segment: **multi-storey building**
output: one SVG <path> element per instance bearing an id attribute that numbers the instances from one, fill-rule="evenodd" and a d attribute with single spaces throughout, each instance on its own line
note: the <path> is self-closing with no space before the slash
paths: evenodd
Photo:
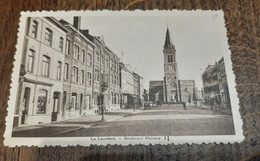
<path id="1" fill-rule="evenodd" d="M 230 99 L 229 95 L 227 79 L 225 69 L 224 58 L 221 58 L 217 63 L 216 61 L 215 65 L 209 65 L 206 69 L 202 75 L 203 85 L 204 89 L 202 90 L 204 91 L 203 95 L 205 100 L 205 104 L 207 105 L 220 107 L 229 108 L 230 108 Z"/>
<path id="2" fill-rule="evenodd" d="M 120 61 L 119 57 L 115 54 L 113 52 L 109 47 L 106 47 L 106 50 L 109 56 L 110 61 L 109 66 L 110 64 L 109 77 L 110 75 L 109 80 L 108 91 L 110 94 L 108 109 L 111 110 L 113 110 L 120 109 L 120 108 L 122 105 L 122 97 L 120 85 L 120 64 L 119 66 Z"/>
<path id="3" fill-rule="evenodd" d="M 179 80 L 180 97 L 180 100 L 183 102 L 185 102 L 192 105 L 196 104 L 196 90 L 195 81 L 193 80 Z"/>
<path id="4" fill-rule="evenodd" d="M 29 125 L 45 123 L 67 119 L 84 115 L 98 113 L 100 110 L 100 88 L 101 84 L 106 83 L 108 88 L 104 94 L 104 105 L 107 111 L 119 109 L 122 107 L 122 96 L 121 92 L 122 88 L 121 81 L 120 58 L 107 46 L 105 46 L 104 40 L 99 37 L 91 36 L 87 30 L 80 30 L 80 17 L 74 17 L 74 21 L 73 25 L 63 20 L 59 21 L 51 17 L 38 18 L 40 17 L 31 17 L 27 19 L 21 63 L 19 83 L 14 121 L 14 126 L 25 125 Z M 141 77 L 132 77 L 133 85 L 135 79 L 135 86 L 133 94 L 141 96 Z"/>
<path id="5" fill-rule="evenodd" d="M 219 85 L 219 89 L 221 100 L 221 107 L 230 108 L 231 108 L 229 92 L 228 88 L 227 77 L 225 67 L 224 58 L 222 57 L 218 62 L 218 69 L 217 74 Z"/>
<path id="6" fill-rule="evenodd" d="M 66 50 L 64 71 L 63 98 L 63 104 L 65 111 L 65 118 L 79 117 L 83 114 L 90 113 L 94 113 L 95 109 L 92 105 L 92 86 L 93 78 L 92 80 L 93 71 L 93 67 L 92 65 L 93 61 L 93 57 L 94 45 L 85 35 L 80 32 L 80 17 L 74 17 L 74 24 L 72 25 L 67 22 L 63 20 L 60 21 L 64 26 L 68 30 L 66 40 Z"/>
<path id="7" fill-rule="evenodd" d="M 65 61 L 65 42 L 67 29 L 62 26 L 56 19 L 48 17 L 43 18 L 37 17 L 29 17 L 27 20 L 25 32 L 21 63 L 19 83 L 15 114 L 14 122 L 14 126 L 47 123 L 54 121 L 60 120 L 64 112 L 61 105 L 62 103 L 63 79 L 63 68 Z"/>
<path id="8" fill-rule="evenodd" d="M 135 107 L 141 106 L 142 104 L 142 98 L 143 88 L 143 84 L 140 83 L 143 83 L 143 77 L 142 77 L 138 74 L 134 72 L 133 71 L 134 85 L 134 94 L 135 100 L 134 98 L 135 102 L 134 100 L 135 104 Z"/>
<path id="9" fill-rule="evenodd" d="M 109 47 L 105 45 L 103 38 L 89 34 L 88 30 L 81 31 L 95 44 L 93 71 L 94 75 L 93 92 L 94 99 L 93 106 L 99 108 L 99 97 L 101 93 L 100 90 L 100 86 L 101 82 L 106 83 L 107 85 L 107 90 L 103 93 L 104 97 L 104 106 L 106 111 L 120 109 L 122 97 L 121 93 L 120 82 L 120 76 L 119 63 L 120 59 L 119 58 Z M 100 108 L 99 111 L 101 111 Z"/>
<path id="10" fill-rule="evenodd" d="M 120 69 L 121 73 L 120 82 L 122 90 L 122 108 L 133 108 L 134 106 L 134 93 L 135 95 L 134 79 L 133 72 L 129 70 L 131 70 L 132 69 L 128 69 L 126 65 L 121 62 L 120 65 Z"/>

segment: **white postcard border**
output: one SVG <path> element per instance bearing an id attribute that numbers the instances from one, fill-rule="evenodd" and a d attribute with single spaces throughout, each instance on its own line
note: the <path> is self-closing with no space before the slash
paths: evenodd
<path id="1" fill-rule="evenodd" d="M 84 146 L 95 145 L 100 145 L 115 144 L 119 145 L 142 144 L 146 145 L 153 144 L 151 145 L 160 144 L 182 144 L 186 143 L 190 144 L 195 143 L 195 144 L 210 143 L 231 143 L 240 142 L 244 140 L 243 132 L 242 127 L 242 120 L 239 111 L 239 101 L 237 95 L 236 89 L 235 76 L 232 70 L 231 53 L 230 49 L 230 55 L 226 55 L 224 56 L 226 68 L 226 72 L 228 76 L 228 80 L 230 96 L 232 108 L 232 112 L 235 131 L 235 135 L 224 135 L 180 136 L 119 136 L 111 137 L 113 136 L 103 137 L 12 137 L 12 131 L 13 121 L 17 91 L 20 68 L 21 58 L 21 53 L 23 49 L 23 42 L 24 38 L 26 17 L 51 16 L 64 16 L 68 15 L 83 16 L 87 14 L 89 16 L 105 15 L 108 16 L 116 16 L 119 12 L 121 16 L 122 15 L 132 16 L 156 14 L 157 15 L 169 15 L 173 12 L 177 14 L 181 14 L 183 12 L 194 12 L 195 15 L 197 11 L 198 12 L 208 12 L 217 13 L 224 17 L 223 11 L 204 11 L 200 10 L 192 11 L 161 11 L 157 10 L 149 11 L 143 11 L 139 10 L 133 11 L 110 11 L 107 10 L 103 11 L 53 11 L 22 12 L 21 14 L 18 32 L 18 41 L 16 47 L 14 66 L 12 75 L 11 80 L 10 94 L 8 104 L 6 120 L 6 129 L 4 135 L 4 145 L 12 147 L 25 145 L 26 146 L 37 146 L 41 147 L 46 146 L 73 146 L 80 145 Z"/>

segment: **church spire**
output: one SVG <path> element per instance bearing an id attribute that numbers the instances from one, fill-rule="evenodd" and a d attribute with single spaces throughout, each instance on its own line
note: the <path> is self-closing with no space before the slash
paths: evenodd
<path id="1" fill-rule="evenodd" d="M 171 43 L 170 33 L 168 27 L 168 23 L 167 25 L 166 37 L 165 41 L 164 48 L 174 48 L 172 42 Z"/>

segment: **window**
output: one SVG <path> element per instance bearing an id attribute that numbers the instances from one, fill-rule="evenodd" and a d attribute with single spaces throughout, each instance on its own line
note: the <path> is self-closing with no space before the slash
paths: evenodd
<path id="1" fill-rule="evenodd" d="M 84 84 L 84 78 L 85 78 L 84 74 L 84 70 L 81 70 L 81 83 Z"/>
<path id="2" fill-rule="evenodd" d="M 111 57 L 110 66 L 112 72 L 113 69 L 113 59 Z"/>
<path id="3" fill-rule="evenodd" d="M 88 52 L 87 59 L 87 65 L 91 67 L 92 65 L 92 55 L 89 53 Z"/>
<path id="4" fill-rule="evenodd" d="M 111 103 L 114 104 L 114 96 L 112 91 L 111 94 Z"/>
<path id="5" fill-rule="evenodd" d="M 116 61 L 114 61 L 113 65 L 114 69 L 114 73 L 116 70 Z"/>
<path id="6" fill-rule="evenodd" d="M 107 57 L 106 58 L 106 67 L 109 67 L 109 61 Z"/>
<path id="7" fill-rule="evenodd" d="M 103 78 L 104 77 L 103 81 L 107 83 L 108 83 L 108 78 L 107 74 L 104 74 Z"/>
<path id="8" fill-rule="evenodd" d="M 37 108 L 37 114 L 45 114 L 46 112 L 47 96 L 47 90 L 43 89 L 40 89 L 38 92 Z"/>
<path id="9" fill-rule="evenodd" d="M 100 55 L 99 52 L 96 52 L 96 59 L 99 63 L 100 59 Z"/>
<path id="10" fill-rule="evenodd" d="M 97 69 L 95 69 L 95 81 L 99 81 L 99 70 Z"/>
<path id="11" fill-rule="evenodd" d="M 57 68 L 57 79 L 60 80 L 61 78 L 62 64 L 59 60 Z"/>
<path id="12" fill-rule="evenodd" d="M 67 55 L 70 55 L 70 40 L 66 39 L 66 51 L 65 51 Z"/>
<path id="13" fill-rule="evenodd" d="M 46 28 L 45 35 L 45 42 L 47 45 L 52 46 L 52 42 L 53 32 L 48 28 Z"/>
<path id="14" fill-rule="evenodd" d="M 64 77 L 67 81 L 68 78 L 69 72 L 69 64 L 67 63 L 65 63 L 65 72 Z"/>
<path id="15" fill-rule="evenodd" d="M 105 62 L 104 59 L 104 55 L 102 53 L 101 58 L 101 62 L 103 66 Z"/>
<path id="16" fill-rule="evenodd" d="M 63 45 L 64 41 L 63 37 L 60 37 L 59 48 L 62 53 L 63 51 Z"/>
<path id="17" fill-rule="evenodd" d="M 43 56 L 42 63 L 42 74 L 43 76 L 47 76 L 48 78 L 49 74 L 50 62 L 50 58 L 47 56 Z"/>
<path id="18" fill-rule="evenodd" d="M 28 58 L 27 71 L 31 73 L 33 73 L 34 59 L 35 55 L 35 51 L 31 49 L 29 51 Z"/>
<path id="19" fill-rule="evenodd" d="M 82 62 L 85 63 L 86 58 L 86 54 L 84 49 L 82 49 Z"/>
<path id="20" fill-rule="evenodd" d="M 113 75 L 111 73 L 111 78 L 110 83 L 113 84 Z"/>
<path id="21" fill-rule="evenodd" d="M 173 58 L 172 55 L 168 55 L 168 62 L 171 63 L 173 62 Z"/>
<path id="22" fill-rule="evenodd" d="M 91 75 L 91 73 L 89 72 L 87 73 L 88 81 L 88 85 L 90 86 L 92 82 Z"/>
<path id="23" fill-rule="evenodd" d="M 73 80 L 74 82 L 78 82 L 78 78 L 79 72 L 77 67 L 73 66 Z"/>
<path id="24" fill-rule="evenodd" d="M 32 28 L 32 36 L 35 38 L 37 38 L 38 22 L 34 20 L 33 19 Z"/>
<path id="25" fill-rule="evenodd" d="M 74 58 L 79 60 L 79 46 L 76 44 L 74 44 L 74 49 L 73 58 Z"/>
<path id="26" fill-rule="evenodd" d="M 104 77 L 103 73 L 100 73 L 100 81 L 103 82 L 104 82 Z"/>

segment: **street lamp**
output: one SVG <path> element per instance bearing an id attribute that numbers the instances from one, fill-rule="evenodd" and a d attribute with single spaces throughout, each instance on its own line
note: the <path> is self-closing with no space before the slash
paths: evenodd
<path id="1" fill-rule="evenodd" d="M 100 93 L 101 91 L 100 98 L 100 102 L 102 117 L 102 121 L 105 121 L 104 110 L 105 110 L 104 103 L 104 94 L 103 93 L 107 90 L 108 86 L 106 82 L 101 82 L 100 85 Z"/>

